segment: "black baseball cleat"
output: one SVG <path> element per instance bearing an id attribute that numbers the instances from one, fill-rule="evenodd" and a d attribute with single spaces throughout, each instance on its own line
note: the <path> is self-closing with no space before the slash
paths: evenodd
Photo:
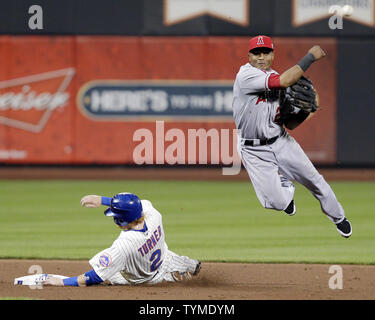
<path id="1" fill-rule="evenodd" d="M 288 206 L 284 211 L 285 212 L 290 216 L 293 216 L 296 212 L 296 208 L 294 200 L 292 200 Z"/>
<path id="2" fill-rule="evenodd" d="M 345 217 L 341 222 L 336 224 L 337 229 L 340 234 L 341 235 L 346 238 L 348 238 L 351 236 L 352 232 L 352 228 L 350 223 Z"/>
<path id="3" fill-rule="evenodd" d="M 201 263 L 199 260 L 196 266 L 196 268 L 193 274 L 191 275 L 196 276 L 199 274 L 199 273 L 201 269 Z"/>
<path id="4" fill-rule="evenodd" d="M 191 280 L 193 277 L 198 275 L 201 269 L 201 262 L 197 260 L 196 260 L 197 262 L 196 267 L 194 271 L 195 272 L 189 272 L 183 273 L 175 272 L 174 275 L 175 280 L 177 279 L 179 282 L 182 278 L 183 279 Z"/>

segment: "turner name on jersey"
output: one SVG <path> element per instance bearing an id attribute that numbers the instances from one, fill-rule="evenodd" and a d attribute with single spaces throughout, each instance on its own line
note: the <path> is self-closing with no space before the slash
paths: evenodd
<path id="1" fill-rule="evenodd" d="M 138 251 L 142 256 L 143 257 L 148 253 L 152 251 L 156 246 L 158 242 L 161 238 L 162 234 L 161 230 L 161 226 L 159 225 L 156 230 L 154 230 L 153 234 L 146 240 L 142 246 L 138 248 Z"/>

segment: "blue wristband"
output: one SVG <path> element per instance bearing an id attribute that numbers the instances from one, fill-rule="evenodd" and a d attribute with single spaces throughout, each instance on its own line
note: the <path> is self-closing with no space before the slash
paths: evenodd
<path id="1" fill-rule="evenodd" d="M 63 282 L 64 286 L 78 286 L 78 277 L 76 277 L 78 276 L 74 277 L 63 279 Z"/>
<path id="2" fill-rule="evenodd" d="M 111 202 L 112 198 L 110 197 L 106 197 L 102 196 L 101 199 L 101 204 L 103 205 L 110 206 L 111 204 Z"/>
<path id="3" fill-rule="evenodd" d="M 96 284 L 99 284 L 103 282 L 103 281 L 97 274 L 94 270 L 90 270 L 84 274 L 85 276 L 86 285 L 88 286 Z"/>

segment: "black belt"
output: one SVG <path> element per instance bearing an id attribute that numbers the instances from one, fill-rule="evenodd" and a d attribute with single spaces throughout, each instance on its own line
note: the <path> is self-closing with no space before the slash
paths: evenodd
<path id="1" fill-rule="evenodd" d="M 279 136 L 275 136 L 275 137 L 268 139 L 259 139 L 245 140 L 244 145 L 249 146 L 269 145 L 275 142 Z"/>

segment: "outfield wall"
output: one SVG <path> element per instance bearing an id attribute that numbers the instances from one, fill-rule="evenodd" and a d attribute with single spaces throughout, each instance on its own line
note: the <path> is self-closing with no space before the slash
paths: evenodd
<path id="1" fill-rule="evenodd" d="M 28 36 L 0 36 L 0 61 L 7 61 L 7 67 L 0 70 L 0 158 L 4 163 L 118 164 L 229 164 L 236 154 L 236 136 L 231 107 L 233 82 L 239 67 L 247 62 L 248 37 L 144 37 Z M 292 133 L 315 163 L 336 163 L 336 82 L 335 71 L 337 48 L 336 39 L 275 38 L 276 56 L 274 68 L 281 72 L 292 66 L 316 41 L 323 45 L 328 55 L 317 67 L 313 68 L 306 74 L 314 81 L 323 108 Z M 324 77 L 320 76 L 324 69 Z"/>
<path id="2" fill-rule="evenodd" d="M 375 166 L 375 145 L 372 137 L 375 114 L 374 102 L 375 0 L 138 0 L 56 0 L 18 0 L 2 3 L 0 35 L 0 164 L 160 164 L 165 165 L 226 164 L 236 160 L 234 126 L 231 114 L 231 87 L 239 66 L 246 62 L 247 42 L 250 36 L 266 34 L 274 38 L 276 46 L 275 70 L 281 72 L 297 62 L 311 45 L 320 44 L 329 55 L 308 71 L 320 95 L 322 108 L 310 120 L 292 132 L 315 164 L 346 166 Z M 338 16 L 338 11 L 329 14 L 331 5 L 353 5 L 354 13 L 341 19 L 341 27 L 334 18 Z M 166 121 L 158 131 L 155 120 Z M 200 143 L 198 130 L 203 137 Z"/>

